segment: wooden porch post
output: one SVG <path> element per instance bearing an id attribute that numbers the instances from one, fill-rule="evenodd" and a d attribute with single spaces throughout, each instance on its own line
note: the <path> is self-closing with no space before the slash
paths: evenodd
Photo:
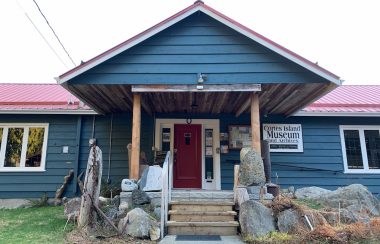
<path id="1" fill-rule="evenodd" d="M 139 94 L 134 93 L 133 96 L 133 111 L 132 132 L 132 146 L 131 159 L 129 173 L 129 178 L 132 179 L 138 180 L 139 178 L 139 172 L 140 150 L 140 141 L 141 119 L 141 95 Z"/>
<path id="2" fill-rule="evenodd" d="M 251 121 L 252 141 L 252 146 L 256 151 L 260 156 L 261 154 L 260 135 L 260 120 L 259 101 L 259 97 L 257 93 L 252 93 L 251 96 Z"/>

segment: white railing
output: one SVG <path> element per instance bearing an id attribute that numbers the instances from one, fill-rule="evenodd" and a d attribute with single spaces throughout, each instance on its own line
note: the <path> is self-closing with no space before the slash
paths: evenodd
<path id="1" fill-rule="evenodd" d="M 162 176 L 161 207 L 161 237 L 162 239 L 165 235 L 167 222 L 168 222 L 168 213 L 169 203 L 171 200 L 172 178 L 172 163 L 170 157 L 170 151 L 168 151 L 166 155 L 162 170 Z"/>

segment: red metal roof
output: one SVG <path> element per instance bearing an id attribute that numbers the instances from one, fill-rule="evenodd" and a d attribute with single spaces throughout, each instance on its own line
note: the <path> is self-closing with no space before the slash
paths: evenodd
<path id="1" fill-rule="evenodd" d="M 298 63 L 314 72 L 325 75 L 336 84 L 340 85 L 341 83 L 338 76 L 312 62 L 273 41 L 256 32 L 223 14 L 200 1 L 196 1 L 194 4 L 188 7 L 148 29 L 108 50 L 95 57 L 64 73 L 57 78 L 58 83 L 63 83 L 95 66 L 100 62 L 103 62 L 108 59 L 127 49 L 130 45 L 134 46 L 144 39 L 144 37 L 148 38 L 150 34 L 169 24 L 173 21 L 180 20 L 181 17 L 196 9 L 215 16 L 226 23 L 231 24 L 233 29 L 238 29 L 245 34 L 250 36 L 250 38 L 258 40 L 264 45 L 284 56 Z"/>
<path id="2" fill-rule="evenodd" d="M 366 112 L 373 113 L 380 112 L 380 85 L 344 85 L 337 88 L 315 102 L 302 110 L 306 112 Z"/>
<path id="3" fill-rule="evenodd" d="M 89 107 L 80 102 L 80 100 L 59 85 L 55 84 L 4 84 L 0 84 L 0 111 L 17 111 L 21 110 L 25 111 L 32 110 L 46 111 L 50 110 L 59 111 L 91 110 Z"/>

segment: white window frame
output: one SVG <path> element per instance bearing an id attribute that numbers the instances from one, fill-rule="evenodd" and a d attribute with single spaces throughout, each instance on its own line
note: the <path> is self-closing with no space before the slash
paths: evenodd
<path id="1" fill-rule="evenodd" d="M 0 128 L 3 128 L 3 132 L 0 151 L 0 172 L 45 172 L 46 159 L 47 145 L 49 124 L 45 123 L 0 123 Z M 22 148 L 21 152 L 20 167 L 5 167 L 4 165 L 6 148 L 8 132 L 9 128 L 23 128 L 24 130 Z M 39 167 L 25 167 L 26 156 L 29 131 L 30 128 L 36 128 L 36 127 L 45 129 L 43 142 L 41 159 L 41 163 Z"/>
<path id="2" fill-rule="evenodd" d="M 380 126 L 368 125 L 340 125 L 340 133 L 342 150 L 344 166 L 344 173 L 355 174 L 380 174 L 380 169 L 369 169 L 368 159 L 366 146 L 365 141 L 364 130 L 379 130 L 379 134 L 380 132 Z M 359 135 L 363 165 L 363 169 L 349 169 L 348 167 L 348 163 L 347 159 L 345 142 L 344 133 L 345 130 L 357 130 L 359 131 Z"/>

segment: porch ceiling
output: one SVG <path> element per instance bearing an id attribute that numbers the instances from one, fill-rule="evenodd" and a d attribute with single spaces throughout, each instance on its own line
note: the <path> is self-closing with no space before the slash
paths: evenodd
<path id="1" fill-rule="evenodd" d="M 156 113 L 173 113 L 177 112 L 208 113 L 214 114 L 223 113 L 234 113 L 238 115 L 245 112 L 249 112 L 249 101 L 251 92 L 231 92 L 155 92 L 141 93 L 142 97 L 142 109 L 149 114 Z M 304 83 L 300 84 L 266 84 L 261 86 L 262 91 L 258 92 L 260 101 L 260 110 L 262 114 L 277 114 L 290 115 L 299 110 L 336 87 L 336 85 L 323 83 Z M 112 85 L 70 85 L 65 87 L 98 112 L 103 114 L 108 113 L 131 112 L 133 102 L 131 89 L 131 85 L 121 85 L 116 84 Z"/>

